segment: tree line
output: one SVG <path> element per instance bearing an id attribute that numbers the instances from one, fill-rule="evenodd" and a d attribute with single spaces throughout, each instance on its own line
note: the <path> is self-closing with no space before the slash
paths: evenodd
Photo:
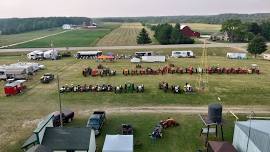
<path id="1" fill-rule="evenodd" d="M 264 21 L 270 20 L 270 13 L 259 13 L 255 14 L 229 14 L 211 15 L 207 15 L 187 16 L 160 16 L 154 17 L 156 16 L 148 17 L 117 17 L 99 18 L 95 19 L 104 22 L 142 22 L 151 24 L 160 23 L 202 23 L 217 24 L 221 24 L 227 20 L 234 19 L 240 20 L 243 22 L 254 22 L 261 23 Z"/>
<path id="2" fill-rule="evenodd" d="M 190 38 L 183 35 L 180 28 L 180 24 L 178 22 L 174 27 L 170 24 L 166 23 L 164 24 L 159 24 L 155 26 L 155 25 L 151 27 L 151 31 L 152 29 L 155 33 L 154 36 L 160 44 L 165 44 L 163 45 L 170 44 L 190 44 L 194 43 L 194 40 Z"/>
<path id="3" fill-rule="evenodd" d="M 46 18 L 16 18 L 4 19 L 0 19 L 0 34 L 4 34 L 6 35 L 10 34 L 14 34 L 26 32 L 51 28 L 63 26 L 61 25 L 65 24 L 72 24 L 79 25 L 83 23 L 83 22 L 88 23 L 90 23 L 92 20 L 90 18 L 82 17 L 48 17 Z"/>
<path id="4" fill-rule="evenodd" d="M 221 31 L 227 33 L 230 42 L 248 42 L 253 39 L 256 35 L 259 35 L 265 38 L 265 40 L 270 40 L 270 21 L 260 23 L 260 24 L 253 22 L 244 23 L 240 20 L 236 20 L 232 19 L 234 20 L 229 20 L 225 21 L 222 25 Z"/>

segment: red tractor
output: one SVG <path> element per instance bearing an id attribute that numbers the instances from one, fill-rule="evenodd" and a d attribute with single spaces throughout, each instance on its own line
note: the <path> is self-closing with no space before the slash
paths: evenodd
<path id="1" fill-rule="evenodd" d="M 179 123 L 175 120 L 171 118 L 169 118 L 165 120 L 161 120 L 160 123 L 160 124 L 164 129 L 172 127 L 179 126 Z"/>

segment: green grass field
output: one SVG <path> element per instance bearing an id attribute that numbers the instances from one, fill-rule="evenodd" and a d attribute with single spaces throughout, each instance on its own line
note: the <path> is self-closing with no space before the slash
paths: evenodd
<path id="1" fill-rule="evenodd" d="M 13 48 L 46 48 L 51 47 L 51 42 L 53 42 L 55 48 L 56 47 L 77 47 L 90 46 L 94 46 L 97 42 L 97 41 L 103 37 L 107 34 L 111 32 L 111 31 L 119 26 L 119 24 L 115 24 L 109 23 L 108 24 L 104 24 L 100 27 L 95 29 L 81 29 L 69 31 L 58 35 L 52 36 L 38 40 L 33 41 L 22 44 L 17 45 L 12 47 Z"/>
<path id="2" fill-rule="evenodd" d="M 114 30 L 103 38 L 97 43 L 97 46 L 115 46 L 132 45 L 137 45 L 137 44 L 136 40 L 139 33 L 143 27 L 141 23 L 124 23 L 118 28 Z M 156 44 L 158 43 L 153 36 L 154 34 L 151 30 L 147 29 L 148 33 L 149 33 L 151 38 L 153 42 L 152 44 Z"/>
<path id="3" fill-rule="evenodd" d="M 192 30 L 200 32 L 203 35 L 209 35 L 220 31 L 221 27 L 221 25 L 217 24 L 211 24 L 195 23 L 184 23 L 182 24 L 190 26 Z"/>
<path id="4" fill-rule="evenodd" d="M 59 28 L 54 28 L 56 29 L 49 29 L 37 31 L 23 33 L 19 34 L 5 35 L 0 35 L 0 46 L 4 46 L 16 43 L 25 41 L 40 37 L 48 35 L 57 33 L 63 31 L 63 30 Z"/>
<path id="5" fill-rule="evenodd" d="M 117 70 L 117 75 L 113 77 L 82 77 L 82 69 L 89 66 L 96 67 L 99 63 L 92 60 L 77 60 L 73 58 L 67 58 L 55 61 L 39 61 L 39 63 L 46 65 L 47 68 L 43 71 L 38 72 L 26 83 L 27 89 L 25 93 L 11 97 L 6 97 L 2 91 L 0 93 L 0 146 L 3 151 L 14 151 L 5 149 L 13 148 L 18 149 L 18 147 L 30 134 L 35 126 L 37 120 L 51 112 L 57 110 L 58 104 L 57 84 L 55 80 L 49 84 L 40 84 L 39 79 L 43 73 L 49 72 L 60 75 L 60 85 L 71 84 L 99 84 L 108 83 L 114 85 L 124 84 L 126 82 L 133 82 L 136 84 L 145 84 L 145 93 L 141 94 L 87 93 L 67 93 L 62 95 L 63 105 L 65 108 L 69 108 L 73 110 L 77 113 L 81 113 L 86 110 L 99 109 L 123 106 L 153 106 L 164 105 L 179 106 L 184 105 L 201 106 L 205 106 L 210 103 L 217 101 L 217 97 L 221 97 L 225 106 L 229 105 L 237 107 L 238 105 L 253 106 L 260 105 L 266 107 L 270 106 L 269 98 L 270 84 L 269 78 L 270 76 L 270 62 L 259 59 L 235 60 L 226 59 L 225 55 L 227 51 L 232 51 L 232 48 L 209 48 L 208 51 L 209 56 L 208 61 L 209 65 L 218 65 L 227 67 L 234 66 L 248 67 L 254 63 L 258 64 L 263 74 L 257 75 L 220 75 L 214 74 L 209 76 L 209 91 L 205 93 L 185 94 L 176 95 L 169 93 L 165 93 L 157 88 L 160 81 L 167 81 L 171 84 L 178 84 L 183 86 L 185 82 L 189 82 L 195 87 L 199 76 L 198 75 L 178 74 L 171 75 L 145 76 L 122 76 L 122 68 L 135 68 L 135 65 L 130 63 L 129 60 L 120 60 L 113 63 L 102 63 L 103 65 L 115 70 Z M 185 118 L 177 115 L 172 116 L 176 118 L 188 128 L 179 131 L 179 133 L 186 133 L 184 139 L 191 140 L 196 137 L 196 142 L 185 145 L 188 150 L 202 146 L 201 139 L 197 136 L 189 136 L 189 134 L 194 135 L 199 133 L 194 133 L 192 128 L 188 127 L 189 122 L 197 130 L 199 124 L 197 117 L 191 117 L 191 120 L 185 120 L 190 117 Z M 193 59 L 170 59 L 165 63 L 142 63 L 144 67 L 151 67 L 155 68 L 172 63 L 178 66 L 196 66 L 200 65 L 201 60 L 200 56 L 202 48 L 186 48 L 194 51 L 198 57 Z M 152 126 L 157 120 L 166 118 L 168 115 L 146 117 L 143 122 L 144 115 L 139 115 L 132 122 L 136 126 L 140 126 L 140 123 L 149 122 L 144 130 L 138 129 L 138 139 L 143 141 L 146 134 Z M 8 54 L 0 56 L 0 65 L 12 63 L 19 61 L 27 61 L 26 55 L 12 56 L 5 56 Z M 112 116 L 108 123 L 112 123 L 113 126 L 117 126 L 122 121 L 131 120 L 131 116 Z M 107 50 L 103 52 L 114 52 L 120 54 L 132 54 L 137 50 Z M 74 123 L 79 125 L 84 124 L 87 116 L 80 115 Z M 153 50 L 160 54 L 170 54 L 172 49 Z M 0 81 L 0 91 L 3 90 L 4 81 Z M 175 140 L 180 140 L 181 136 L 178 136 L 173 139 L 168 139 L 168 141 Z M 172 135 L 178 133 L 177 130 L 172 129 Z M 156 149 L 149 149 L 145 149 L 147 152 Z M 110 133 L 115 127 L 108 129 Z M 102 139 L 101 137 L 98 142 L 101 143 Z M 165 143 L 158 146 L 164 146 Z M 228 137 L 232 136 L 228 133 Z M 191 121 L 196 119 L 196 122 Z"/>

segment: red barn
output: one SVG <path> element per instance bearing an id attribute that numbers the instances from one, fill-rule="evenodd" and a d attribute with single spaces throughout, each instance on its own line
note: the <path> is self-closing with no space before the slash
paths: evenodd
<path id="1" fill-rule="evenodd" d="M 200 37 L 200 33 L 198 32 L 193 31 L 189 26 L 185 25 L 181 25 L 180 29 L 184 36 L 189 37 L 195 37 L 199 38 Z"/>

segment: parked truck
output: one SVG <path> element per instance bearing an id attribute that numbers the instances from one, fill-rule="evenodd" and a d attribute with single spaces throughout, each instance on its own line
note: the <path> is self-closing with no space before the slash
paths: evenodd
<path id="1" fill-rule="evenodd" d="M 99 135 L 101 132 L 101 130 L 105 122 L 106 116 L 105 111 L 94 111 L 92 115 L 89 117 L 86 127 L 90 127 L 91 128 L 95 131 L 95 135 Z"/>
<path id="2" fill-rule="evenodd" d="M 66 110 L 62 110 L 62 117 L 63 123 L 70 123 L 74 118 L 74 112 L 68 109 L 64 109 Z M 61 125 L 60 116 L 60 112 L 58 111 L 56 111 L 52 114 L 54 115 L 53 120 L 53 126 L 56 127 L 60 126 Z"/>

